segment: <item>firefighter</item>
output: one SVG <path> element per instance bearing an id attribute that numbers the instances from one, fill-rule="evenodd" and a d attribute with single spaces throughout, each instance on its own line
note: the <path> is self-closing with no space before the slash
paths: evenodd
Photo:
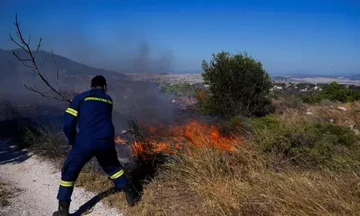
<path id="1" fill-rule="evenodd" d="M 111 97 L 106 94 L 106 79 L 102 76 L 97 75 L 91 81 L 91 89 L 76 96 L 74 98 L 69 106 L 66 110 L 64 116 L 64 132 L 71 146 L 71 149 L 62 167 L 60 184 L 57 196 L 59 203 L 58 211 L 54 212 L 53 216 L 68 216 L 72 193 L 74 188 L 74 184 L 77 179 L 79 174 L 83 167 L 91 158 L 96 157 L 98 162 L 105 172 L 114 183 L 116 190 L 124 191 L 126 196 L 127 201 L 130 206 L 134 205 L 140 198 L 140 196 L 133 187 L 129 180 L 125 175 L 124 171 L 117 157 L 114 139 L 115 134 L 112 119 L 113 102 Z M 77 133 L 77 124 L 79 124 Z"/>

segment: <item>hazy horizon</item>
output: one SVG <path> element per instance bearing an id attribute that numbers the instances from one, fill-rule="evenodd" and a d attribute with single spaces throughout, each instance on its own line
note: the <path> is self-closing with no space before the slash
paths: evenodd
<path id="1" fill-rule="evenodd" d="M 24 35 L 32 35 L 33 46 L 39 37 L 44 38 L 44 50 L 53 49 L 56 54 L 90 66 L 121 72 L 125 70 L 147 72 L 201 73 L 201 60 L 210 60 L 211 54 L 226 51 L 233 53 L 246 51 L 252 56 L 263 63 L 265 69 L 272 75 L 305 74 L 333 75 L 340 74 L 360 74 L 360 45 L 358 41 L 360 37 L 360 2 L 353 0 L 301 0 L 288 1 L 278 0 L 270 2 L 265 0 L 247 1 L 163 1 L 104 1 L 95 3 L 81 0 L 75 2 L 66 0 L 58 2 L 27 1 L 23 0 L 15 1 L 5 0 L 0 2 L 0 48 L 5 49 L 17 48 L 9 40 L 9 32 L 15 37 L 14 17 L 17 12 Z"/>
<path id="2" fill-rule="evenodd" d="M 130 71 L 122 71 L 110 69 L 103 68 L 102 66 L 91 66 L 91 64 L 75 61 L 74 59 L 68 58 L 70 57 L 60 55 L 56 53 L 53 54 L 58 55 L 64 57 L 70 60 L 84 65 L 89 66 L 100 69 L 105 69 L 111 71 L 125 74 L 129 74 L 134 73 L 134 74 L 139 73 L 151 73 L 156 74 L 163 73 L 167 73 L 175 75 L 178 74 L 180 75 L 185 74 L 189 74 L 198 75 L 204 72 L 200 68 L 200 70 L 183 71 L 179 70 L 165 71 L 140 72 Z M 324 77 L 340 77 L 345 76 L 360 75 L 360 71 L 359 73 L 335 73 L 331 74 L 331 73 L 322 74 L 311 72 L 302 72 L 300 71 L 296 73 L 285 73 L 287 72 L 279 73 L 273 73 L 269 72 L 269 73 L 272 77 L 281 76 L 310 76 L 315 77 L 313 76 Z M 0 50 L 8 51 L 17 50 L 22 50 L 18 48 L 12 49 L 2 49 L 0 46 Z M 41 49 L 38 51 L 45 51 L 51 54 L 51 52 L 47 50 L 41 50 Z"/>

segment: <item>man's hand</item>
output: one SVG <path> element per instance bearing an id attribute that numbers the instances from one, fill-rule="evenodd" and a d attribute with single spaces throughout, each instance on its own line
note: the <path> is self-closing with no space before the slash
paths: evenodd
<path id="1" fill-rule="evenodd" d="M 75 140 L 68 140 L 68 142 L 71 148 L 75 145 Z"/>
<path id="2" fill-rule="evenodd" d="M 121 138 L 119 136 L 115 138 L 115 143 L 118 144 L 126 144 L 127 142 L 128 141 Z"/>

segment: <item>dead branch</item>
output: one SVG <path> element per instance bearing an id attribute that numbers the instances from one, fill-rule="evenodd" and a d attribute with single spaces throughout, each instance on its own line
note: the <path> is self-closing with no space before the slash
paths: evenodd
<path id="1" fill-rule="evenodd" d="M 71 100 L 62 94 L 56 89 L 51 85 L 42 69 L 41 70 L 36 61 L 36 57 L 40 48 L 42 44 L 43 39 L 41 37 L 36 47 L 35 52 L 31 50 L 30 45 L 30 40 L 31 36 L 30 34 L 27 43 L 22 33 L 20 28 L 20 24 L 18 21 L 17 13 L 15 16 L 15 20 L 14 24 L 17 30 L 16 34 L 18 39 L 17 42 L 11 34 L 9 34 L 10 40 L 23 50 L 28 56 L 27 58 L 22 58 L 19 53 L 15 53 L 13 50 L 13 55 L 20 61 L 21 61 L 24 66 L 31 69 L 31 71 L 39 77 L 45 84 L 49 88 L 49 92 L 42 92 L 35 87 L 30 87 L 24 83 L 25 88 L 40 95 L 45 98 L 58 100 L 66 102 L 71 103 Z M 58 68 L 53 51 L 51 51 L 54 64 L 55 62 L 57 76 L 57 80 L 59 79 L 59 72 Z M 46 93 L 53 92 L 57 96 L 50 96 Z M 58 85 L 58 81 L 56 81 L 57 86 Z"/>

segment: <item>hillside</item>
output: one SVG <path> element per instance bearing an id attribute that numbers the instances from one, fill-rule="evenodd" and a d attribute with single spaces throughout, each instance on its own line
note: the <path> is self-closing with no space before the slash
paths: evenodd
<path id="1" fill-rule="evenodd" d="M 135 206 L 128 208 L 124 193 L 112 193 L 113 184 L 95 159 L 86 164 L 76 181 L 71 212 L 78 216 L 78 209 L 89 209 L 82 206 L 95 205 L 90 215 L 117 215 L 109 212 L 116 208 L 119 215 L 135 216 L 190 215 L 262 215 L 273 216 L 284 215 L 315 216 L 332 215 L 360 215 L 360 180 L 359 176 L 360 158 L 360 96 L 352 90 L 332 84 L 313 94 L 305 97 L 294 94 L 288 95 L 268 92 L 267 88 L 271 88 L 271 79 L 264 80 L 259 84 L 255 81 L 261 68 L 254 69 L 252 74 L 242 68 L 252 59 L 244 61 L 240 58 L 225 59 L 227 65 L 220 61 L 216 64 L 227 67 L 229 72 L 216 65 L 211 75 L 213 79 L 211 91 L 202 90 L 192 91 L 191 84 L 162 85 L 160 93 L 157 83 L 110 79 L 109 84 L 114 106 L 113 120 L 117 135 L 115 139 L 117 153 L 135 192 L 141 196 L 140 202 Z M 24 103 L 20 105 L 3 100 L 0 110 L 4 118 L 0 135 L 5 140 L 0 158 L 0 201 L 13 215 L 28 214 L 49 215 L 56 207 L 55 195 L 63 162 L 71 148 L 57 121 L 62 119 L 60 105 L 54 109 L 48 108 L 50 104 L 34 106 Z M 75 76 L 77 91 L 80 87 L 80 81 L 87 82 L 89 77 Z M 26 150 L 20 152 L 8 147 L 13 144 Z M 18 188 L 22 193 L 10 193 L 10 188 Z M 258 111 L 259 107 L 265 111 L 258 115 L 248 108 Z M 39 187 L 52 191 L 45 195 Z M 43 200 L 49 200 L 45 209 L 42 205 Z M 232 116 L 221 118 L 225 114 L 232 112 Z M 28 206 L 27 200 L 32 200 L 33 205 Z M 50 165 L 58 169 L 49 171 Z M 86 198 L 90 193 L 98 196 Z M 253 86 L 249 90 L 241 86 Z M 220 72 L 228 78 L 219 77 Z M 240 94 L 247 97 L 240 98 Z"/>
<path id="2" fill-rule="evenodd" d="M 91 67 L 85 65 L 59 55 L 54 55 L 56 63 L 54 63 L 52 54 L 48 52 L 40 50 L 36 58 L 39 66 L 41 65 L 42 69 L 50 81 L 55 80 L 56 75 L 56 65 L 57 65 L 60 74 L 60 78 L 77 75 L 94 75 L 101 74 L 105 76 L 115 76 L 119 79 L 123 79 L 126 78 L 126 75 L 117 72 Z M 4 85 L 8 87 L 18 87 L 22 86 L 22 83 L 25 82 L 31 84 L 39 80 L 31 73 L 30 69 L 26 67 L 13 55 L 12 50 L 6 50 L 0 49 L 0 74 L 3 78 L 1 79 L 0 84 Z M 15 51 L 18 52 L 22 58 L 28 58 L 25 52 L 19 49 Z"/>

